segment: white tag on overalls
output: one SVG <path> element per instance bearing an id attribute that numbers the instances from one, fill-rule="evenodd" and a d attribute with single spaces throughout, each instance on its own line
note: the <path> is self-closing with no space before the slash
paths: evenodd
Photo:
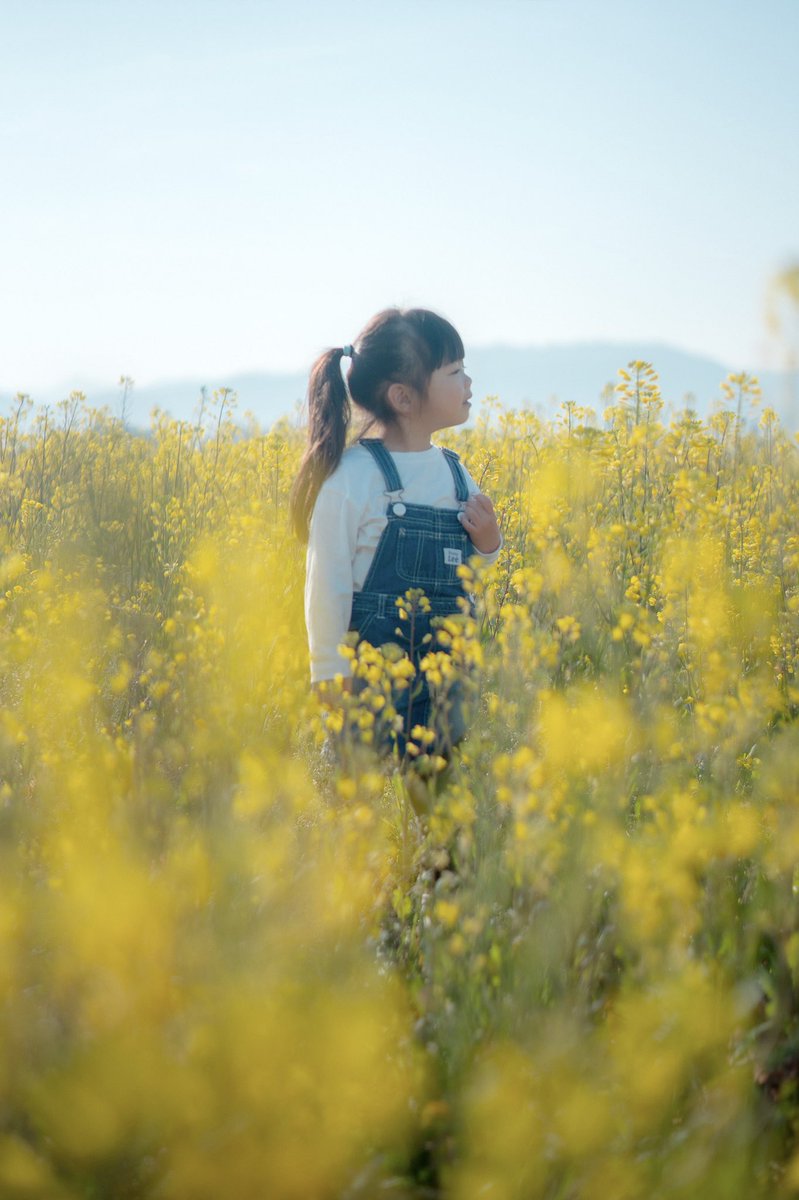
<path id="1" fill-rule="evenodd" d="M 460 549 L 454 548 L 445 548 L 443 550 L 445 564 L 450 565 L 462 565 L 462 553 Z"/>

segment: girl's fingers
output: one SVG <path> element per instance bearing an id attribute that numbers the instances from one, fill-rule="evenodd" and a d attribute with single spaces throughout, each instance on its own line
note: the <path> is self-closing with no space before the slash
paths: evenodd
<path id="1" fill-rule="evenodd" d="M 463 526 L 469 531 L 470 535 L 479 536 L 490 527 L 496 527 L 496 518 L 492 502 L 488 497 L 481 493 L 471 495 L 459 514 Z"/>
<path id="2" fill-rule="evenodd" d="M 493 506 L 487 497 L 480 497 L 474 496 L 467 503 L 463 513 L 473 520 L 480 520 L 485 518 L 494 516 Z M 484 503 L 477 503 L 480 499 Z"/>

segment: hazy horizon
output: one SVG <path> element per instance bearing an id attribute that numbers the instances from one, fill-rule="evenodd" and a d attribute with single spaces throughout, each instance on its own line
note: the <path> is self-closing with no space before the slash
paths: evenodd
<path id="1" fill-rule="evenodd" d="M 660 343 L 556 343 L 543 347 L 473 347 L 467 362 L 473 381 L 474 417 L 480 412 L 484 399 L 494 396 L 505 409 L 531 408 L 545 419 L 554 416 L 563 402 L 571 401 L 600 415 L 607 405 L 606 388 L 618 382 L 619 369 L 640 358 L 652 363 L 659 377 L 666 415 L 689 407 L 702 416 L 708 416 L 721 396 L 721 385 L 729 369 L 723 364 Z M 222 388 L 233 390 L 240 424 L 249 414 L 264 428 L 285 417 L 293 419 L 302 409 L 308 380 L 307 370 L 285 373 L 251 372 L 212 377 L 196 376 L 143 384 L 136 381 L 123 400 L 123 390 L 116 379 L 78 388 L 61 388 L 31 394 L 38 411 L 58 403 L 76 391 L 84 391 L 89 409 L 107 409 L 117 417 L 124 412 L 127 424 L 140 429 L 148 427 L 153 409 L 179 420 L 195 420 L 203 393 L 209 406 Z M 758 372 L 762 395 L 760 408 L 771 405 L 791 430 L 799 426 L 799 378 L 796 372 Z M 13 408 L 13 395 L 0 389 L 0 401 Z"/>
<path id="2" fill-rule="evenodd" d="M 498 351 L 520 354 L 537 351 L 604 348 L 618 346 L 621 350 L 636 342 L 642 347 L 655 348 L 717 363 L 721 369 L 736 369 L 723 360 L 657 339 L 635 339 L 619 338 L 572 340 L 553 340 L 539 342 L 517 343 L 499 339 L 485 344 L 476 343 L 466 347 L 468 363 L 470 353 L 477 354 Z M 313 360 L 280 369 L 271 369 L 267 367 L 240 367 L 208 373 L 193 371 L 189 367 L 184 372 L 142 379 L 129 376 L 136 387 L 166 386 L 196 381 L 198 377 L 207 375 L 220 380 L 256 376 L 307 377 Z M 35 389 L 50 396 L 59 391 L 117 387 L 123 376 L 123 372 L 111 372 L 108 376 L 83 374 L 74 382 L 68 378 L 33 389 L 26 387 L 12 390 L 30 394 Z M 13 394 L 11 390 L 0 376 L 0 393 Z M 756 374 L 757 367 L 741 367 Z"/>

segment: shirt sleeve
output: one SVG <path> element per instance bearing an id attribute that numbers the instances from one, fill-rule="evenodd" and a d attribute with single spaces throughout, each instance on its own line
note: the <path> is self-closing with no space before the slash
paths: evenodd
<path id="1" fill-rule="evenodd" d="M 337 652 L 350 624 L 353 593 L 353 568 L 358 528 L 358 513 L 352 499 L 327 480 L 319 492 L 311 520 L 306 563 L 305 616 L 309 644 L 311 679 L 313 683 L 332 679 L 338 674 L 350 676 L 350 663 Z"/>
<path id="2" fill-rule="evenodd" d="M 504 537 L 500 529 L 500 543 L 494 551 L 487 553 L 480 552 L 475 546 L 475 552 L 487 565 L 491 565 L 496 562 L 504 546 Z M 467 482 L 470 495 L 479 494 L 481 490 L 475 481 L 466 469 L 461 462 Z"/>

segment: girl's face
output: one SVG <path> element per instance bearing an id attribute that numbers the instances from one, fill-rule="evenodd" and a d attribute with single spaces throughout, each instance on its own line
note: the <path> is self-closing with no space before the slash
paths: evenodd
<path id="1" fill-rule="evenodd" d="M 432 373 L 426 399 L 421 406 L 420 416 L 430 433 L 464 423 L 470 414 L 471 378 L 466 374 L 462 360 L 443 365 Z"/>

